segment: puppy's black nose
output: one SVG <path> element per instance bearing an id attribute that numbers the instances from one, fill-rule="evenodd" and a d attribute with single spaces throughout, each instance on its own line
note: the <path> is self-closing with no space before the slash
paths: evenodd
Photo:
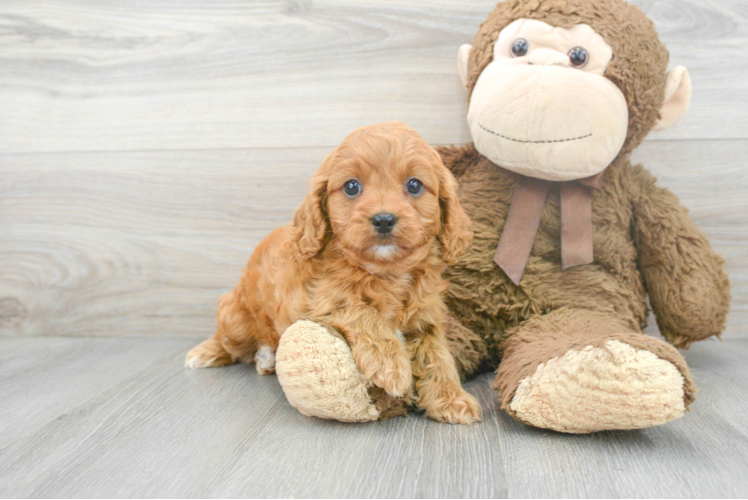
<path id="1" fill-rule="evenodd" d="M 394 214 L 383 212 L 375 215 L 370 219 L 376 231 L 382 234 L 386 234 L 392 231 L 394 227 L 397 222 L 397 218 Z"/>

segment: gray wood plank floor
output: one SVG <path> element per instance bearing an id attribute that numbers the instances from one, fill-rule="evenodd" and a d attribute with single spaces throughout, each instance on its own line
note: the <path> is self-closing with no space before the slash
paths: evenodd
<path id="1" fill-rule="evenodd" d="M 471 426 L 452 426 L 435 423 L 418 414 L 369 424 L 347 424 L 304 417 L 287 403 L 275 376 L 259 377 L 251 366 L 241 365 L 212 370 L 184 370 L 183 355 L 198 339 L 46 338 L 0 338 L 0 496 L 45 497 L 638 497 L 746 497 L 748 491 L 748 400 L 748 340 L 704 342 L 685 354 L 700 388 L 698 401 L 684 418 L 663 426 L 640 431 L 599 433 L 586 436 L 570 436 L 529 428 L 509 418 L 494 401 L 496 395 L 489 387 L 493 374 L 485 374 L 465 386 L 482 400 L 485 422 Z"/>

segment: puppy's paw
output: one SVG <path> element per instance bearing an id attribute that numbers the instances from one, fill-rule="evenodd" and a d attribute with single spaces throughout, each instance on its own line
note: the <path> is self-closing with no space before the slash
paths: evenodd
<path id="1" fill-rule="evenodd" d="M 481 407 L 478 401 L 475 397 L 463 390 L 461 390 L 454 396 L 444 399 L 435 401 L 426 408 L 426 412 L 427 416 L 435 420 L 443 423 L 458 424 L 471 424 L 481 421 Z"/>
<path id="2" fill-rule="evenodd" d="M 219 367 L 228 365 L 234 362 L 230 355 L 223 348 L 218 341 L 212 338 L 205 341 L 188 352 L 185 361 L 185 366 L 189 368 L 194 368 Z"/>
<path id="3" fill-rule="evenodd" d="M 389 394 L 396 397 L 402 397 L 411 392 L 412 382 L 412 374 L 410 364 L 407 357 L 403 363 L 399 361 L 393 364 L 399 365 L 391 375 L 381 375 L 381 371 L 372 378 L 372 382 L 376 385 L 382 388 Z"/>
<path id="4" fill-rule="evenodd" d="M 352 350 L 355 361 L 366 378 L 370 379 L 373 384 L 384 389 L 390 396 L 401 397 L 408 392 L 412 384 L 412 374 L 410 360 L 402 344 L 398 342 L 385 342 L 357 344 Z"/>
<path id="5" fill-rule="evenodd" d="M 274 349 L 268 345 L 262 344 L 254 356 L 254 360 L 257 372 L 261 375 L 269 375 L 275 373 L 275 365 L 276 361 Z"/>

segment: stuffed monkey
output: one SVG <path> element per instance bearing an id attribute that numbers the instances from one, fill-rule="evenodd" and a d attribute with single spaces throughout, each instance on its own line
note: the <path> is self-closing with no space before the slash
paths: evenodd
<path id="1" fill-rule="evenodd" d="M 503 408 L 513 417 L 532 426 L 570 433 L 642 428 L 662 424 L 682 416 L 694 399 L 696 386 L 678 349 L 722 332 L 730 302 L 729 284 L 722 262 L 671 191 L 658 186 L 649 171 L 630 163 L 629 156 L 650 131 L 671 127 L 686 112 L 692 86 L 686 68 L 677 67 L 667 72 L 668 54 L 651 21 L 637 8 L 621 0 L 507 0 L 500 3 L 481 26 L 473 42 L 458 49 L 459 70 L 469 98 L 468 123 L 474 144 L 440 149 L 444 163 L 460 181 L 460 202 L 473 222 L 474 242 L 459 261 L 447 269 L 449 318 L 448 329 L 452 352 L 465 378 L 485 368 L 499 369 L 494 384 Z M 305 414 L 352 421 L 370 420 L 404 413 L 403 403 L 373 388 L 356 369 L 345 342 L 314 322 L 299 322 L 282 336 L 275 370 L 290 402 Z M 665 342 L 643 333 L 647 316 L 647 295 Z M 313 366 L 337 366 L 334 375 L 322 374 Z"/>

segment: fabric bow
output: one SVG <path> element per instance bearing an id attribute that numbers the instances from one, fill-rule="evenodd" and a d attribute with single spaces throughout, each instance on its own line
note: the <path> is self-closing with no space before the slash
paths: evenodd
<path id="1" fill-rule="evenodd" d="M 493 259 L 506 274 L 515 285 L 519 284 L 530 256 L 540 223 L 542 212 L 550 186 L 555 182 L 519 175 L 504 228 L 495 254 Z M 595 176 L 574 181 L 558 182 L 561 206 L 561 250 L 563 270 L 576 266 L 593 263 L 591 188 L 598 189 L 602 187 L 603 172 Z"/>

